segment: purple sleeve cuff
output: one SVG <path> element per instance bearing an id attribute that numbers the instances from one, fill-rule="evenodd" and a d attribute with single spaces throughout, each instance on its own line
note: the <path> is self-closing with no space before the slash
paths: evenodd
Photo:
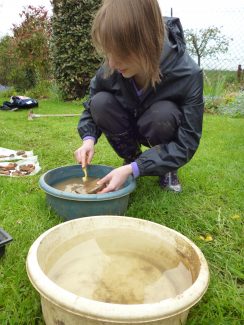
<path id="1" fill-rule="evenodd" d="M 94 140 L 94 144 L 96 142 L 96 138 L 92 136 L 86 136 L 81 140 L 85 141 L 83 140 L 88 140 L 89 139 Z"/>
<path id="2" fill-rule="evenodd" d="M 134 177 L 135 178 L 139 177 L 140 174 L 138 166 L 136 162 L 133 162 L 130 164 L 132 168 L 132 172 Z"/>

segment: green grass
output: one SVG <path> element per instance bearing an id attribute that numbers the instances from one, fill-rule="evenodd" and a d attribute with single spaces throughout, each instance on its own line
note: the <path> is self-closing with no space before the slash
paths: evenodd
<path id="1" fill-rule="evenodd" d="M 153 221 L 175 229 L 194 241 L 204 254 L 209 264 L 211 278 L 208 290 L 201 301 L 190 310 L 188 324 L 203 325 L 236 325 L 244 322 L 243 299 L 243 244 L 244 178 L 244 119 L 213 115 L 205 115 L 203 136 L 199 149 L 191 162 L 180 170 L 180 176 L 183 186 L 183 193 L 176 195 L 161 191 L 157 185 L 157 177 L 146 177 L 138 179 L 136 191 L 131 194 L 127 215 Z M 27 277 L 25 263 L 28 250 L 36 238 L 46 230 L 63 221 L 46 206 L 44 192 L 38 187 L 38 181 L 41 174 L 57 166 L 75 164 L 73 153 L 81 144 L 76 128 L 79 117 L 55 118 L 41 118 L 31 121 L 27 121 L 27 110 L 16 112 L 0 112 L 0 146 L 13 149 L 33 150 L 38 157 L 42 169 L 39 174 L 31 177 L 19 178 L 0 177 L 0 225 L 13 237 L 14 241 L 6 246 L 6 254 L 0 261 L 0 325 L 15 325 L 44 324 L 41 311 L 39 296 L 32 287 Z M 82 109 L 78 102 L 68 103 L 42 100 L 38 109 L 33 109 L 37 114 L 60 113 L 80 113 Z M 121 166 L 121 159 L 117 157 L 107 143 L 103 136 L 97 145 L 94 163 Z M 200 235 L 212 234 L 213 241 L 208 242 L 201 240 Z M 0 98 L 0 102 L 8 98 Z"/>

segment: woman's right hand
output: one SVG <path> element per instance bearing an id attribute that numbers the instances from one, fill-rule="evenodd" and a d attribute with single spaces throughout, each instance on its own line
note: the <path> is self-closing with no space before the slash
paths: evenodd
<path id="1" fill-rule="evenodd" d="M 94 149 L 95 145 L 94 144 L 94 140 L 90 139 L 86 139 L 88 140 L 84 140 L 82 146 L 76 150 L 74 154 L 77 161 L 79 163 L 83 166 L 81 167 L 86 167 L 88 163 L 89 164 L 90 164 L 94 155 L 95 150 Z"/>

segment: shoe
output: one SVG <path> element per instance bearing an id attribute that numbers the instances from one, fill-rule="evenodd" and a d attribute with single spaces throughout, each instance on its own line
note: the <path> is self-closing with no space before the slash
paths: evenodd
<path id="1" fill-rule="evenodd" d="M 173 171 L 173 172 L 166 173 L 164 176 L 160 176 L 159 180 L 159 184 L 162 189 L 170 191 L 177 193 L 180 193 L 182 190 L 182 188 L 177 175 L 177 171 Z"/>

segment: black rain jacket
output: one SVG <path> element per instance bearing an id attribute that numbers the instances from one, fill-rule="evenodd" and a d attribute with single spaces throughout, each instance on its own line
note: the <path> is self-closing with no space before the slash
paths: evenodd
<path id="1" fill-rule="evenodd" d="M 180 168 L 190 160 L 198 148 L 202 132 L 202 124 L 204 107 L 203 96 L 203 80 L 202 71 L 189 55 L 186 51 L 184 36 L 181 24 L 179 18 L 165 17 L 164 20 L 168 36 L 165 40 L 160 63 L 161 77 L 161 82 L 156 85 L 156 88 L 149 87 L 139 99 L 130 80 L 125 78 L 116 71 L 106 79 L 104 76 L 104 68 L 102 67 L 98 70 L 90 85 L 90 99 L 84 105 L 85 109 L 80 119 L 78 126 L 78 131 L 81 137 L 92 136 L 97 140 L 101 134 L 101 132 L 94 122 L 90 113 L 89 106 L 92 96 L 98 92 L 105 91 L 112 93 L 120 104 L 127 110 L 133 113 L 135 117 L 139 117 L 144 112 L 154 103 L 161 100 L 167 100 L 175 102 L 178 106 L 182 113 L 181 123 L 178 129 L 175 139 L 167 144 L 159 144 L 143 152 L 136 160 L 140 172 L 140 176 L 151 175 L 163 175 L 168 172 Z"/>

